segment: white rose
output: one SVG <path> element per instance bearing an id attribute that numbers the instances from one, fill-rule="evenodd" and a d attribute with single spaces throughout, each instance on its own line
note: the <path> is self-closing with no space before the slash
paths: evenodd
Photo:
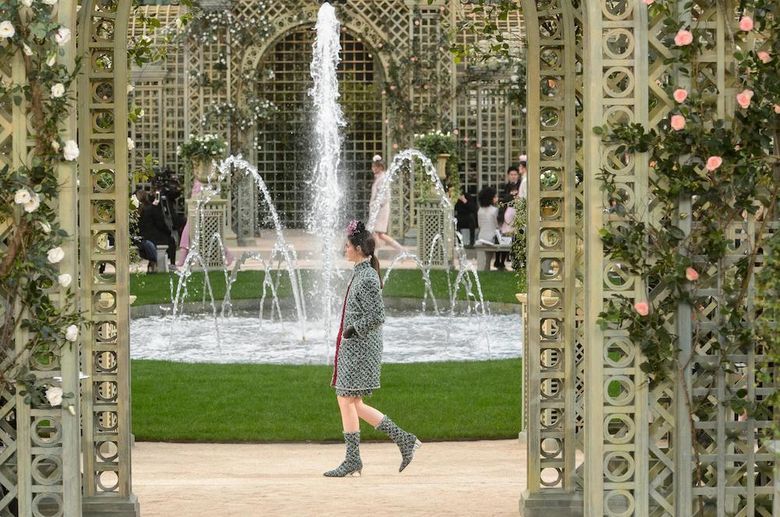
<path id="1" fill-rule="evenodd" d="M 21 0 L 21 4 L 25 6 L 26 7 L 31 7 L 32 5 L 32 0 Z"/>
<path id="2" fill-rule="evenodd" d="M 55 264 L 59 262 L 63 259 L 65 255 L 64 250 L 60 247 L 55 247 L 48 251 L 47 257 L 50 263 Z"/>
<path id="3" fill-rule="evenodd" d="M 139 208 L 140 204 L 140 202 L 138 198 L 134 195 L 132 195 L 130 201 L 131 205 L 135 208 Z"/>
<path id="4" fill-rule="evenodd" d="M 66 330 L 66 338 L 68 341 L 75 342 L 78 338 L 79 330 L 77 326 L 75 325 L 70 325 Z"/>
<path id="5" fill-rule="evenodd" d="M 56 98 L 62 97 L 64 95 L 65 91 L 65 86 L 61 83 L 55 83 L 51 88 L 51 97 Z"/>
<path id="6" fill-rule="evenodd" d="M 135 149 L 135 143 L 129 136 L 127 139 L 128 151 L 131 151 Z"/>
<path id="7" fill-rule="evenodd" d="M 54 38 L 58 45 L 61 46 L 65 45 L 71 38 L 71 33 L 70 29 L 60 26 L 54 34 Z"/>
<path id="8" fill-rule="evenodd" d="M 11 22 L 7 20 L 0 22 L 0 38 L 10 39 L 14 36 L 16 32 L 14 27 Z"/>
<path id="9" fill-rule="evenodd" d="M 43 232 L 46 234 L 49 234 L 51 230 L 51 227 L 49 223 L 44 221 L 39 221 L 39 223 Z"/>
<path id="10" fill-rule="evenodd" d="M 49 5 L 55 5 L 57 2 L 57 0 L 42 0 L 42 3 Z"/>
<path id="11" fill-rule="evenodd" d="M 72 161 L 78 158 L 79 154 L 79 149 L 76 142 L 73 140 L 69 140 L 65 142 L 63 150 L 63 155 L 66 161 Z"/>
<path id="12" fill-rule="evenodd" d="M 30 201 L 32 197 L 30 191 L 25 188 L 24 189 L 20 189 L 16 191 L 14 198 L 15 204 L 25 204 Z"/>
<path id="13" fill-rule="evenodd" d="M 63 392 L 62 388 L 58 387 L 49 387 L 46 391 L 45 395 L 48 401 L 51 406 L 58 406 L 62 403 L 63 397 Z"/>
<path id="14" fill-rule="evenodd" d="M 59 151 L 60 147 L 60 146 L 59 142 L 55 140 L 56 141 L 52 141 L 51 146 L 54 151 Z"/>
<path id="15" fill-rule="evenodd" d="M 31 56 L 33 53 L 32 49 L 27 45 L 28 44 L 23 43 L 23 53 L 27 56 Z"/>
<path id="16" fill-rule="evenodd" d="M 35 211 L 40 205 L 40 197 L 37 193 L 33 193 L 31 198 L 28 202 L 24 204 L 24 209 L 27 213 L 31 213 Z"/>
<path id="17" fill-rule="evenodd" d="M 52 67 L 56 62 L 56 53 L 52 53 L 50 54 L 49 54 L 46 62 L 47 66 Z"/>
<path id="18" fill-rule="evenodd" d="M 134 87 L 132 84 L 128 84 L 127 87 L 127 92 L 128 94 L 132 92 L 135 88 Z"/>
<path id="19" fill-rule="evenodd" d="M 58 276 L 58 281 L 60 285 L 64 288 L 66 288 L 71 284 L 72 280 L 72 279 L 71 275 L 67 273 L 63 273 Z"/>

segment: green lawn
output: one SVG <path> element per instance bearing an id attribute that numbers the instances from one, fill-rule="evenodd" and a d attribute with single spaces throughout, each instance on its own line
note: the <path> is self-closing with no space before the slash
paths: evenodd
<path id="1" fill-rule="evenodd" d="M 132 360 L 133 431 L 137 440 L 154 441 L 238 442 L 276 442 L 341 441 L 341 423 L 334 393 L 329 384 L 332 368 L 328 366 L 261 365 L 241 364 L 196 364 L 141 360 Z M 366 401 L 388 414 L 401 426 L 415 433 L 423 440 L 495 439 L 516 437 L 520 426 L 521 360 L 514 359 L 490 361 L 398 364 L 383 365 L 382 388 Z M 363 440 L 387 439 L 366 424 L 362 423 Z"/>
<path id="2" fill-rule="evenodd" d="M 177 278 L 174 274 L 132 274 L 130 285 L 130 294 L 137 296 L 134 306 L 171 302 L 171 280 L 175 289 Z M 516 303 L 515 293 L 519 290 L 517 276 L 510 272 L 491 271 L 478 273 L 485 300 L 495 302 Z M 395 270 L 391 274 L 384 290 L 384 297 L 422 298 L 424 294 L 424 287 L 419 270 Z M 264 271 L 240 271 L 231 292 L 232 300 L 257 298 L 261 296 Z M 432 287 L 437 298 L 444 299 L 448 298 L 446 272 L 441 270 L 432 270 L 431 275 Z M 189 284 L 189 301 L 197 301 L 203 298 L 204 272 L 193 272 Z M 225 278 L 223 272 L 209 272 L 209 279 L 216 299 L 221 300 L 225 293 Z M 291 296 L 291 290 L 287 275 L 283 275 L 279 288 L 279 296 Z M 302 274 L 304 285 L 313 271 L 303 269 Z M 462 288 L 458 295 L 463 298 Z"/>

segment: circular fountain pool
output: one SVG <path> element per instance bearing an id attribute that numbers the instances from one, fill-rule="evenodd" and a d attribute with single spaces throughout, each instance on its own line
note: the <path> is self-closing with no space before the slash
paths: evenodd
<path id="1" fill-rule="evenodd" d="M 297 322 L 277 322 L 261 321 L 255 316 L 220 318 L 216 324 L 213 318 L 184 316 L 179 318 L 163 317 L 138 318 L 131 321 L 131 354 L 134 359 L 153 359 L 189 362 L 231 363 L 310 364 L 332 363 L 334 346 L 326 341 L 324 330 L 314 321 L 305 332 L 305 340 Z M 388 315 L 384 327 L 384 363 L 396 363 L 500 359 L 519 357 L 522 351 L 522 334 L 521 321 L 518 314 L 478 316 L 442 316 L 400 313 Z M 220 340 L 216 339 L 218 326 Z"/>

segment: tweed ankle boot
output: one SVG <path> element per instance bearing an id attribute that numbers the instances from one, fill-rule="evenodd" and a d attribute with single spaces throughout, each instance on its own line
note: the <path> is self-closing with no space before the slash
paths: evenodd
<path id="1" fill-rule="evenodd" d="M 399 472 L 403 471 L 413 459 L 416 450 L 423 444 L 418 440 L 416 436 L 403 430 L 399 427 L 390 419 L 385 415 L 375 429 L 386 433 L 398 446 L 402 456 L 402 461 L 400 465 Z"/>
<path id="2" fill-rule="evenodd" d="M 345 460 L 335 469 L 325 472 L 323 476 L 330 477 L 343 477 L 357 473 L 359 475 L 361 474 L 363 465 L 360 456 L 359 448 L 360 438 L 360 432 L 345 433 L 344 436 L 346 447 L 346 451 Z"/>

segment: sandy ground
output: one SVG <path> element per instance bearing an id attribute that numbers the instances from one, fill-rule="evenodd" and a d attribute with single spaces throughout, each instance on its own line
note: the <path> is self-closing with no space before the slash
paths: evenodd
<path id="1" fill-rule="evenodd" d="M 393 443 L 367 443 L 360 445 L 364 468 L 362 476 L 338 479 L 324 478 L 321 473 L 338 465 L 343 458 L 343 444 L 181 444 L 138 442 L 133 449 L 133 490 L 140 502 L 142 517 L 294 516 L 366 515 L 377 516 L 518 516 L 518 500 L 525 483 L 525 446 L 518 440 L 425 443 L 408 469 L 399 474 L 400 453 Z"/>

